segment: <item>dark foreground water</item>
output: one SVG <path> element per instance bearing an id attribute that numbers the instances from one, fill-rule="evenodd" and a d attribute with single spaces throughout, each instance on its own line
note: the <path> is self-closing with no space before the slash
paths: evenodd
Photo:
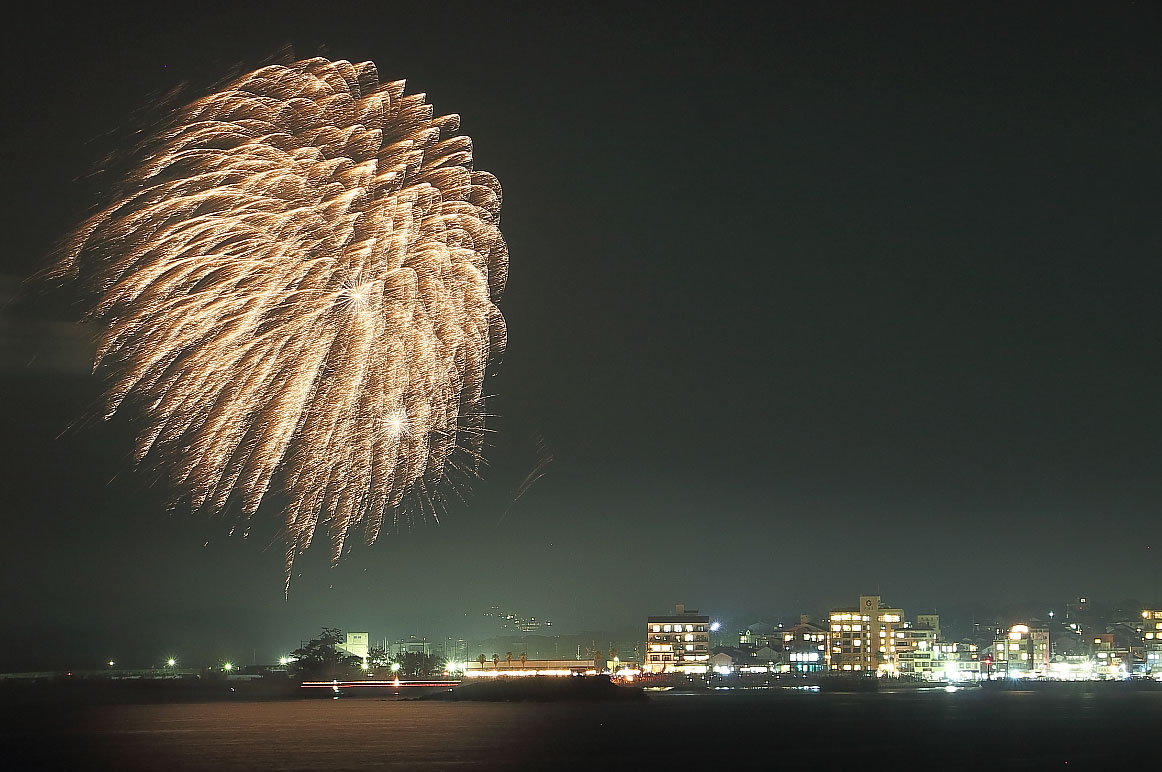
<path id="1" fill-rule="evenodd" d="M 25 711 L 8 704 L 0 738 L 0 767 L 7 769 L 149 770 L 537 770 L 646 770 L 725 769 L 744 764 L 750 769 L 1021 769 L 1162 769 L 1162 692 L 1077 693 L 987 692 L 978 690 L 848 694 L 783 691 L 723 692 L 654 695 L 645 703 L 475 703 L 352 699 L 39 708 Z"/>

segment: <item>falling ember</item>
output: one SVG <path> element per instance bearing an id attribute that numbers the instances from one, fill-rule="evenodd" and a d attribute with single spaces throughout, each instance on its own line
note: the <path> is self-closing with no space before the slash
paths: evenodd
<path id="1" fill-rule="evenodd" d="M 233 501 L 248 520 L 273 488 L 286 491 L 286 582 L 296 556 L 309 546 L 318 526 L 327 532 L 336 561 L 355 531 L 374 542 L 384 525 L 411 516 L 410 499 L 427 496 L 456 467 L 472 472 L 479 465 L 484 427 L 483 379 L 487 362 L 505 349 L 506 329 L 497 304 L 507 276 L 507 250 L 499 228 L 501 188 L 491 173 L 473 170 L 471 139 L 458 134 L 458 116 L 436 116 L 422 94 L 405 95 L 403 80 L 380 84 L 374 64 L 314 59 L 256 70 L 179 110 L 137 150 L 134 172 L 117 189 L 114 200 L 75 232 L 51 275 L 78 280 L 95 293 L 89 314 L 102 328 L 95 365 L 108 381 L 105 415 L 131 404 L 143 414 L 136 438 L 136 459 L 154 466 L 197 507 L 217 514 Z"/>

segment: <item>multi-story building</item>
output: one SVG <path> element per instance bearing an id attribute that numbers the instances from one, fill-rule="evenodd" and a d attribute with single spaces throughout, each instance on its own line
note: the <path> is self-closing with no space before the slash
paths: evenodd
<path id="1" fill-rule="evenodd" d="M 940 652 L 940 656 L 944 666 L 944 679 L 953 681 L 980 680 L 982 676 L 981 663 L 979 655 L 979 647 L 974 643 L 967 641 L 958 642 L 938 642 L 936 645 Z"/>
<path id="2" fill-rule="evenodd" d="M 1047 626 L 1035 623 L 1031 625 L 1019 624 L 1012 626 L 1004 638 L 998 638 L 994 643 L 992 670 L 993 677 L 1047 677 L 1050 673 L 1050 634 Z"/>
<path id="3" fill-rule="evenodd" d="M 1130 645 L 1119 645 L 1114 634 L 1110 633 L 1092 635 L 1093 652 L 1095 663 L 1094 673 L 1100 678 L 1109 679 L 1121 679 L 1127 677 L 1134 663 Z"/>
<path id="4" fill-rule="evenodd" d="M 780 637 L 777 630 L 770 625 L 755 622 L 739 634 L 739 642 L 738 647 L 744 649 L 748 648 L 756 650 L 765 646 L 775 647 Z"/>
<path id="5" fill-rule="evenodd" d="M 778 631 L 783 653 L 783 660 L 786 664 L 786 669 L 791 672 L 814 672 L 823 670 L 826 665 L 828 631 L 822 627 L 816 626 L 809 621 L 808 615 L 801 615 L 799 624 Z M 777 639 L 774 645 L 779 645 Z"/>
<path id="6" fill-rule="evenodd" d="M 902 637 L 903 613 L 901 609 L 881 607 L 881 596 L 861 596 L 857 608 L 836 609 L 830 612 L 827 648 L 827 666 L 829 671 L 879 675 L 894 675 L 898 674 L 897 643 Z"/>
<path id="7" fill-rule="evenodd" d="M 930 614 L 917 614 L 915 628 L 933 630 L 933 640 L 942 640 L 940 624 L 940 616 L 936 613 Z"/>
<path id="8" fill-rule="evenodd" d="M 939 637 L 939 615 L 918 615 L 916 626 L 905 622 L 903 629 L 895 631 L 896 635 L 895 643 L 898 668 L 901 675 L 909 675 L 932 680 L 942 677 L 943 663 L 936 645 Z"/>
<path id="9" fill-rule="evenodd" d="M 1153 675 L 1162 675 L 1162 609 L 1147 609 L 1142 611 L 1142 627 L 1144 662 L 1144 667 L 1147 672 Z"/>
<path id="10" fill-rule="evenodd" d="M 706 673 L 709 667 L 709 638 L 710 616 L 699 615 L 697 610 L 686 610 L 683 604 L 676 604 L 674 615 L 660 616 L 648 616 L 647 621 L 646 648 L 642 670 L 646 673 L 678 672 L 691 673 Z"/>
<path id="11" fill-rule="evenodd" d="M 366 662 L 369 650 L 369 633 L 365 632 L 347 632 L 343 643 L 335 643 L 336 650 L 344 652 L 349 655 L 358 657 Z"/>

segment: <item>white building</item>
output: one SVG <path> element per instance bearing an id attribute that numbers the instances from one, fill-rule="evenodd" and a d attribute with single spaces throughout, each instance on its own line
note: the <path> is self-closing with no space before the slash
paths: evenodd
<path id="1" fill-rule="evenodd" d="M 673 615 L 661 616 L 651 616 L 647 618 L 646 646 L 642 671 L 647 674 L 668 672 L 707 673 L 710 658 L 709 649 L 710 617 L 697 614 L 697 610 L 687 611 L 683 604 L 677 604 Z"/>
<path id="2" fill-rule="evenodd" d="M 335 644 L 336 649 L 366 661 L 368 655 L 369 645 L 369 633 L 365 632 L 347 632 L 344 643 Z"/>

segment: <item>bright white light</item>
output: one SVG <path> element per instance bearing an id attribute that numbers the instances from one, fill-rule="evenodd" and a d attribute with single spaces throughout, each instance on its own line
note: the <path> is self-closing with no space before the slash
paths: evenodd
<path id="1" fill-rule="evenodd" d="M 167 665 L 171 667 L 175 666 L 177 661 L 173 658 L 169 658 L 167 661 Z"/>
<path id="2" fill-rule="evenodd" d="M 408 421 L 408 417 L 405 409 L 402 407 L 385 416 L 385 425 L 390 436 L 410 435 Z"/>
<path id="3" fill-rule="evenodd" d="M 289 658 L 284 656 L 279 659 L 280 664 L 286 666 L 289 662 Z"/>
<path id="4" fill-rule="evenodd" d="M 226 671 L 230 671 L 234 668 L 233 667 L 232 663 L 228 662 L 224 663 L 223 668 Z"/>
<path id="5" fill-rule="evenodd" d="M 400 663 L 396 662 L 394 662 L 391 666 L 391 670 L 394 672 L 398 672 L 400 669 Z"/>
<path id="6" fill-rule="evenodd" d="M 713 622 L 710 626 L 710 632 L 716 632 L 720 629 L 721 625 L 719 622 Z"/>

